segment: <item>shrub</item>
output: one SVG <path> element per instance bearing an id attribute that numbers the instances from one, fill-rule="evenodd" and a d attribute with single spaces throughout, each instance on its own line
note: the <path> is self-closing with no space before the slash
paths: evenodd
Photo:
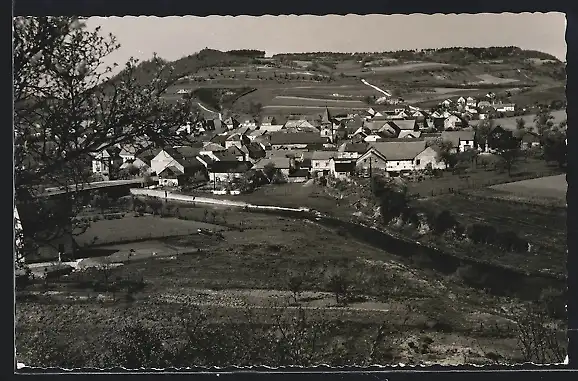
<path id="1" fill-rule="evenodd" d="M 527 246 L 527 242 L 523 239 L 519 237 L 515 232 L 509 231 L 505 231 L 507 232 L 498 233 L 496 238 L 498 246 L 504 250 L 509 251 L 521 252 L 526 250 Z"/>
<path id="2" fill-rule="evenodd" d="M 467 235 L 473 242 L 478 243 L 491 244 L 495 242 L 496 240 L 497 233 L 496 229 L 492 226 L 487 224 L 474 224 L 469 226 L 467 230 Z"/>
<path id="3" fill-rule="evenodd" d="M 444 233 L 458 225 L 458 223 L 454 216 L 447 210 L 443 210 L 443 211 L 436 215 L 432 222 L 432 226 L 434 233 L 439 235 Z"/>

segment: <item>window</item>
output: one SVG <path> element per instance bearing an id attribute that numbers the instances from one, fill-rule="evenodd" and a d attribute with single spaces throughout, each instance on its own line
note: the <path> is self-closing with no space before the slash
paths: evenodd
<path id="1" fill-rule="evenodd" d="M 416 159 L 416 165 L 420 165 L 420 159 Z"/>

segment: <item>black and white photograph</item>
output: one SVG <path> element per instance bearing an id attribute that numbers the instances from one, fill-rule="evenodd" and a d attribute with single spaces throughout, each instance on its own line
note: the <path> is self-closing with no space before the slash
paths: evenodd
<path id="1" fill-rule="evenodd" d="M 13 16 L 14 266 L 15 371 L 22 368 L 159 370 L 224 367 L 372 367 L 482 366 L 567 363 L 567 130 L 565 13 L 421 14 L 122 17 Z"/>

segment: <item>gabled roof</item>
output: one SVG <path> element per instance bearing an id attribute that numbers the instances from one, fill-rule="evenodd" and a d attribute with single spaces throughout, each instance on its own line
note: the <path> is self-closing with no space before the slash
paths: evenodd
<path id="1" fill-rule="evenodd" d="M 365 153 L 367 151 L 368 145 L 367 143 L 363 142 L 348 142 L 341 144 L 342 145 L 338 148 L 338 152 L 355 152 L 361 154 Z"/>
<path id="2" fill-rule="evenodd" d="M 247 171 L 252 167 L 251 163 L 244 161 L 243 162 L 234 160 L 236 161 L 216 161 L 208 165 L 208 170 L 213 173 L 243 173 Z"/>
<path id="3" fill-rule="evenodd" d="M 441 134 L 441 139 L 452 142 L 453 147 L 458 147 L 460 141 L 469 141 L 474 140 L 475 132 L 470 130 L 462 130 L 458 131 L 443 131 Z"/>
<path id="4" fill-rule="evenodd" d="M 393 121 L 389 121 L 388 124 L 392 126 L 394 126 L 400 130 L 415 130 L 417 127 L 417 121 L 415 120 L 397 120 Z"/>
<path id="5" fill-rule="evenodd" d="M 163 149 L 167 154 L 184 167 L 202 165 L 196 158 L 200 151 L 200 148 L 185 146 L 181 147 L 172 148 L 170 147 L 166 147 Z"/>
<path id="6" fill-rule="evenodd" d="M 268 158 L 264 158 L 260 160 L 256 163 L 255 164 L 253 168 L 256 169 L 261 170 L 266 167 L 266 166 L 271 164 L 275 166 L 275 168 L 282 169 L 290 169 L 291 165 L 290 164 L 291 161 L 290 158 L 284 157 L 272 157 Z"/>
<path id="7" fill-rule="evenodd" d="M 422 132 L 420 131 L 407 130 L 403 130 L 399 132 L 398 138 L 418 138 L 421 136 Z"/>
<path id="8" fill-rule="evenodd" d="M 169 166 L 162 170 L 158 175 L 159 177 L 166 178 L 175 178 L 184 174 L 180 169 L 174 166 Z"/>
<path id="9" fill-rule="evenodd" d="M 420 140 L 416 141 L 405 141 L 401 142 L 399 141 L 381 142 L 371 143 L 370 146 L 379 152 L 389 160 L 413 160 L 417 155 L 425 150 L 426 146 L 425 140 Z"/>
<path id="10" fill-rule="evenodd" d="M 223 146 L 212 142 L 206 142 L 203 147 L 202 151 L 208 151 L 213 152 L 222 151 L 226 150 Z"/>
<path id="11" fill-rule="evenodd" d="M 231 152 L 227 150 L 223 151 L 221 151 L 213 152 L 213 154 L 217 159 L 219 161 L 237 161 L 237 157 Z"/>
<path id="12" fill-rule="evenodd" d="M 270 143 L 273 145 L 301 144 L 322 144 L 327 142 L 327 138 L 322 138 L 318 133 L 306 132 L 297 132 L 293 133 L 281 132 L 274 132 L 270 134 Z"/>
<path id="13" fill-rule="evenodd" d="M 307 120 L 303 119 L 299 119 L 297 120 L 289 120 L 285 123 L 284 127 L 287 128 L 306 127 L 315 127 Z"/>
<path id="14" fill-rule="evenodd" d="M 337 151 L 324 151 L 316 150 L 318 151 L 313 151 L 311 156 L 311 160 L 328 160 L 337 156 Z"/>
<path id="15" fill-rule="evenodd" d="M 210 141 L 210 142 L 224 146 L 225 142 L 227 139 L 228 135 L 224 135 L 218 134 L 220 135 L 215 135 Z"/>
<path id="16" fill-rule="evenodd" d="M 152 159 L 158 155 L 158 153 L 162 150 L 159 148 L 149 148 L 137 154 L 136 157 L 143 161 L 146 164 L 150 166 L 151 162 Z"/>

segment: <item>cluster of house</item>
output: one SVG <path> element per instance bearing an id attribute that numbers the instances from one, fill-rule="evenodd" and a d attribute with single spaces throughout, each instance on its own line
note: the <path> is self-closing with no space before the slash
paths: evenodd
<path id="1" fill-rule="evenodd" d="M 515 106 L 460 97 L 456 100 L 444 100 L 437 109 L 430 112 L 415 107 L 399 104 L 370 108 L 364 113 L 332 116 L 328 108 L 320 115 L 314 117 L 304 116 L 295 116 L 286 120 L 270 116 L 257 120 L 253 118 L 239 119 L 231 116 L 222 120 L 221 116 L 210 118 L 201 118 L 196 123 L 176 128 L 174 133 L 191 136 L 196 142 L 182 147 L 162 147 L 135 152 L 122 147 L 107 148 L 93 157 L 93 172 L 108 175 L 112 168 L 137 168 L 141 171 L 156 174 L 161 186 L 181 186 L 192 183 L 210 181 L 216 186 L 241 177 L 250 170 L 260 170 L 272 165 L 279 170 L 289 182 L 301 182 L 311 178 L 330 175 L 339 178 L 346 178 L 355 173 L 366 173 L 374 168 L 383 170 L 393 176 L 425 168 L 440 169 L 445 168 L 435 144 L 428 144 L 432 140 L 442 140 L 451 143 L 452 150 L 457 153 L 475 148 L 480 150 L 481 145 L 475 142 L 475 132 L 464 113 L 477 113 L 481 119 L 487 102 L 492 109 L 515 110 Z M 525 132 L 517 131 L 523 146 L 537 145 L 537 138 Z M 505 132 L 500 126 L 495 126 L 491 132 L 497 134 Z M 197 137 L 208 135 L 204 142 Z"/>

